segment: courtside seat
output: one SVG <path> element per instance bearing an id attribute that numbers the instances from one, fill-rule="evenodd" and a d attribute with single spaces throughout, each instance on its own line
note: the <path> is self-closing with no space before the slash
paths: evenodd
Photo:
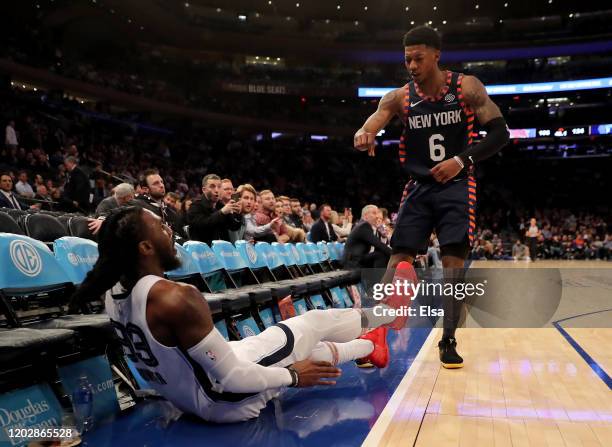
<path id="1" fill-rule="evenodd" d="M 51 251 L 43 242 L 24 236 L 0 233 L 0 252 L 5 259 L 0 274 L 0 307 L 4 313 L 4 320 L 7 327 L 25 327 L 37 329 L 72 329 L 85 339 L 99 344 L 110 329 L 110 321 L 106 315 L 66 315 L 68 299 L 74 290 L 74 285 Z M 89 335 L 95 335 L 90 340 Z"/>
<path id="2" fill-rule="evenodd" d="M 182 246 L 176 243 L 175 246 L 177 252 L 177 256 L 181 261 L 181 266 L 174 270 L 165 273 L 166 278 L 174 281 L 187 283 L 192 285 L 202 292 L 211 292 L 204 280 L 197 265 L 193 260 L 189 252 Z"/>
<path id="3" fill-rule="evenodd" d="M 47 244 L 52 244 L 57 239 L 68 235 L 63 225 L 53 216 L 46 214 L 35 213 L 37 214 L 26 214 L 21 219 L 21 225 L 24 230 L 26 235 L 32 238 L 43 242 Z"/>
<path id="4" fill-rule="evenodd" d="M 22 229 L 12 217 L 8 214 L 4 212 L 0 212 L 0 232 L 22 235 L 24 234 Z"/>
<path id="5" fill-rule="evenodd" d="M 89 229 L 89 218 L 82 216 L 72 216 L 67 219 L 66 224 L 67 229 L 70 236 L 77 237 L 94 241 L 96 240 L 96 236 L 93 235 Z"/>
<path id="6" fill-rule="evenodd" d="M 211 248 L 205 243 L 197 241 L 188 241 L 183 244 L 183 247 L 196 265 L 208 288 L 212 292 L 216 292 L 235 288 L 237 287 L 221 262 Z"/>
<path id="7" fill-rule="evenodd" d="M 55 257 L 61 266 L 67 273 L 73 284 L 78 285 L 82 283 L 88 273 L 93 267 L 99 256 L 97 243 L 88 239 L 78 238 L 80 237 L 65 236 L 54 241 L 53 246 L 53 250 Z"/>

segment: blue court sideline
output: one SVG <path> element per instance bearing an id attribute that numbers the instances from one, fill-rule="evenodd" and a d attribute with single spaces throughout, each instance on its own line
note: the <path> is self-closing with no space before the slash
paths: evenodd
<path id="1" fill-rule="evenodd" d="M 141 404 L 115 420 L 99 427 L 86 436 L 84 445 L 100 447 L 121 446 L 210 446 L 221 445 L 234 447 L 270 445 L 287 446 L 341 446 L 361 444 L 412 363 L 430 332 L 431 328 L 405 329 L 399 332 L 390 331 L 389 338 L 391 361 L 386 369 L 361 370 L 351 363 L 343 365 L 343 375 L 334 388 L 288 389 L 279 400 L 272 401 L 258 419 L 236 424 L 214 425 L 184 416 L 177 421 L 167 424 L 164 415 L 165 404 L 161 401 L 152 401 Z"/>

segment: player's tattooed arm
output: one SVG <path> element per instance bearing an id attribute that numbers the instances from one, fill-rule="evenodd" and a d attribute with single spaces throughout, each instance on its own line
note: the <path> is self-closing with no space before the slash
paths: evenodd
<path id="1" fill-rule="evenodd" d="M 473 76 L 465 76 L 462 82 L 462 89 L 466 104 L 474 111 L 478 119 L 478 122 L 483 126 L 492 120 L 496 118 L 502 117 L 501 111 L 495 103 L 489 97 L 485 87 L 480 80 Z"/>
<path id="2" fill-rule="evenodd" d="M 356 133 L 354 137 L 354 147 L 359 150 L 363 151 L 367 150 L 370 156 L 374 156 L 375 144 L 375 137 L 391 120 L 394 116 L 398 115 L 401 109 L 401 105 L 403 88 L 398 88 L 389 92 L 382 97 L 379 103 L 377 110 L 368 118 L 364 124 Z"/>

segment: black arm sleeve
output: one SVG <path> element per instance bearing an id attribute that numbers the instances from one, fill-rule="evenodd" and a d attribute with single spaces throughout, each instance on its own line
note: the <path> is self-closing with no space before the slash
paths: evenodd
<path id="1" fill-rule="evenodd" d="M 487 133 L 486 137 L 479 143 L 470 147 L 459 155 L 459 156 L 466 166 L 485 160 L 498 152 L 509 142 L 509 132 L 504 117 L 499 117 L 491 120 L 485 126 Z"/>

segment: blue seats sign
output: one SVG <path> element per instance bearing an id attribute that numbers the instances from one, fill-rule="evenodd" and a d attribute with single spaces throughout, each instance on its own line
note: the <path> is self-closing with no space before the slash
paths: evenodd
<path id="1" fill-rule="evenodd" d="M 15 430 L 27 428 L 32 429 L 62 428 L 62 408 L 48 384 L 44 383 L 4 394 L 0 396 L 0 446 L 27 446 L 30 439 L 15 435 Z"/>
<path id="2" fill-rule="evenodd" d="M 113 416 L 120 411 L 119 406 L 111 372 L 106 356 L 102 355 L 68 365 L 58 368 L 59 374 L 63 384 L 69 395 L 79 386 L 79 381 L 81 376 L 86 376 L 92 387 L 93 397 L 93 408 L 94 424 Z"/>

